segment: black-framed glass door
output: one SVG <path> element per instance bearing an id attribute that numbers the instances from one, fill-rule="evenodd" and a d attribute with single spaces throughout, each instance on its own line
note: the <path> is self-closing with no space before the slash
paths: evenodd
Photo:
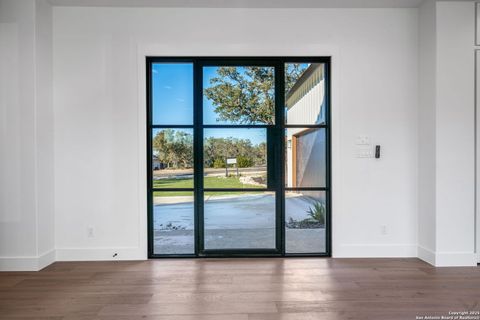
<path id="1" fill-rule="evenodd" d="M 225 59 L 198 62 L 201 84 L 201 98 L 198 118 L 200 123 L 197 127 L 198 145 L 204 148 L 197 153 L 203 157 L 198 178 L 199 199 L 203 199 L 199 209 L 199 253 L 205 255 L 234 255 L 281 254 L 280 215 L 279 209 L 281 196 L 278 186 L 276 159 L 281 154 L 277 139 L 275 139 L 277 110 L 275 95 L 276 64 L 266 61 Z"/>
<path id="2" fill-rule="evenodd" d="M 307 58 L 171 58 L 149 57 L 147 61 L 147 127 L 149 257 L 242 256 L 270 256 L 303 255 L 330 256 L 330 234 L 329 87 L 328 78 L 330 59 L 325 57 Z"/>

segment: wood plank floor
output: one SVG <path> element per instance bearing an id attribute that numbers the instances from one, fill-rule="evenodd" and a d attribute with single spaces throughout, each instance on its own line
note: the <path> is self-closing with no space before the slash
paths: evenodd
<path id="1" fill-rule="evenodd" d="M 189 320 L 245 320 L 264 319 L 268 320 L 359 319 L 413 319 L 417 316 L 428 315 L 446 315 L 450 311 L 480 311 L 480 267 L 452 268 L 434 268 L 417 259 L 335 259 L 301 258 L 273 259 L 198 259 L 156 260 L 132 262 L 57 262 L 39 272 L 0 272 L 0 319 L 61 319 L 78 320 L 89 319 L 114 320 L 160 319 Z"/>

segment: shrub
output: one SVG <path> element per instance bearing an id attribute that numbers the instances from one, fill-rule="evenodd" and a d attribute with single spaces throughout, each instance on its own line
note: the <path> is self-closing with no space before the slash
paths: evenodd
<path id="1" fill-rule="evenodd" d="M 307 211 L 309 218 L 304 219 L 299 221 L 294 219 L 290 217 L 290 219 L 286 223 L 286 227 L 290 229 L 312 229 L 323 228 L 325 227 L 326 211 L 325 205 L 321 202 L 318 201 L 313 204 L 313 207 L 310 207 Z"/>
<path id="2" fill-rule="evenodd" d="M 241 168 L 252 167 L 254 163 L 253 164 L 253 159 L 243 156 L 238 156 L 237 159 L 237 164 L 239 168 Z"/>
<path id="3" fill-rule="evenodd" d="M 322 225 L 326 224 L 325 223 L 325 219 L 326 209 L 324 204 L 318 201 L 314 203 L 313 207 L 310 207 L 308 211 L 310 218 Z"/>
<path id="4" fill-rule="evenodd" d="M 216 168 L 225 168 L 226 166 L 225 160 L 221 158 L 217 158 L 214 160 L 213 167 Z"/>

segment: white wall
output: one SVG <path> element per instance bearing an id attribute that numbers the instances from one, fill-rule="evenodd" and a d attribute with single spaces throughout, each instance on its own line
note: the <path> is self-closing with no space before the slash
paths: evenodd
<path id="1" fill-rule="evenodd" d="M 474 3 L 469 1 L 425 3 L 418 9 L 238 9 L 87 8 L 64 7 L 54 8 L 52 37 L 52 11 L 46 0 L 0 1 L 0 270 L 37 270 L 55 259 L 55 248 L 58 260 L 112 259 L 113 253 L 119 253 L 118 259 L 141 259 L 146 257 L 145 65 L 144 55 L 332 55 L 333 171 L 333 256 L 414 256 L 418 253 L 420 257 L 436 265 L 475 265 L 474 194 Z M 355 141 L 358 134 L 370 136 L 372 144 L 382 144 L 383 157 L 379 160 L 357 158 Z M 88 227 L 94 227 L 94 238 L 87 237 Z M 56 89 L 52 96 L 52 78 Z"/>
<path id="2" fill-rule="evenodd" d="M 52 6 L 45 0 L 36 0 L 36 25 L 35 30 L 36 40 L 35 44 L 36 64 L 36 85 L 35 89 L 36 107 L 35 111 L 36 121 L 35 130 L 36 128 L 36 145 L 37 163 L 36 167 L 37 191 L 38 247 L 38 255 L 43 256 L 48 255 L 53 257 L 55 245 L 54 218 L 54 127 L 53 100 L 53 44 L 52 33 L 53 29 L 52 20 Z"/>
<path id="3" fill-rule="evenodd" d="M 418 233 L 418 255 L 423 259 L 433 264 L 435 260 L 436 242 L 436 123 L 435 119 L 436 111 L 436 24 L 436 3 L 433 1 L 424 1 L 419 10 L 419 99 L 418 120 L 419 124 L 418 131 L 419 135 L 418 146 Z"/>
<path id="4" fill-rule="evenodd" d="M 0 185 L 0 270 L 10 269 L 23 270 L 37 270 L 54 260 L 53 218 L 54 214 L 53 165 L 53 132 L 52 83 L 52 44 L 51 7 L 43 0 L 16 1 L 12 0 L 0 0 L 0 7 Z"/>
<path id="5" fill-rule="evenodd" d="M 438 2 L 437 7 L 437 67 L 437 148 L 436 152 L 437 162 L 437 254 L 439 260 L 437 264 L 449 263 L 449 259 L 455 259 L 474 262 L 475 210 L 474 206 L 475 160 L 475 117 L 474 94 L 474 54 L 473 50 L 474 28 L 474 2 Z"/>
<path id="6" fill-rule="evenodd" d="M 470 1 L 425 3 L 420 10 L 421 26 L 420 67 L 420 80 L 419 139 L 420 143 L 419 162 L 419 256 L 437 266 L 476 265 L 475 248 L 475 161 L 474 49 L 474 21 L 475 3 Z"/>
<path id="7" fill-rule="evenodd" d="M 34 68 L 34 19 L 35 9 L 33 1 L 7 1 L 3 0 L 0 4 L 0 16 L 2 43 L 0 47 L 1 57 L 0 87 L 2 91 L 0 96 L 1 124 L 1 151 L 2 155 L 0 169 L 1 174 L 0 183 L 1 187 L 0 234 L 0 256 L 4 257 L 31 256 L 36 256 L 35 176 L 34 160 L 34 80 L 32 72 Z M 25 78 L 21 75 L 30 75 Z"/>
<path id="8" fill-rule="evenodd" d="M 475 93 L 476 101 L 476 150 L 476 243 L 477 263 L 480 263 L 480 198 L 480 146 L 480 86 L 480 47 L 475 50 L 476 60 L 475 59 L 476 68 L 476 95 Z M 480 16 L 480 11 L 477 11 L 477 20 Z"/>
<path id="9" fill-rule="evenodd" d="M 476 70 L 475 74 L 476 78 L 475 84 L 476 86 L 475 99 L 476 107 L 475 105 L 476 115 L 476 245 L 477 263 L 480 263 L 480 194 L 480 128 L 480 60 L 480 3 L 476 2 L 476 12 L 475 23 L 476 27 L 475 56 L 475 64 Z"/>
<path id="10" fill-rule="evenodd" d="M 476 46 L 480 46 L 480 2 L 476 2 L 475 7 L 476 14 L 475 21 L 476 30 L 475 31 L 475 44 Z"/>
<path id="11" fill-rule="evenodd" d="M 113 252 L 119 252 L 119 259 L 146 257 L 145 135 L 144 55 L 332 55 L 333 111 L 333 255 L 338 256 L 416 256 L 417 232 L 417 140 L 418 18 L 416 9 L 196 9 L 55 7 L 54 12 L 54 80 L 55 143 L 55 214 L 57 257 L 61 259 L 111 259 Z M 373 143 L 382 145 L 384 152 L 382 160 L 356 159 L 355 140 L 358 134 L 369 134 Z M 94 226 L 95 238 L 87 238 L 87 229 Z M 381 226 L 386 226 L 387 235 L 381 233 Z"/>

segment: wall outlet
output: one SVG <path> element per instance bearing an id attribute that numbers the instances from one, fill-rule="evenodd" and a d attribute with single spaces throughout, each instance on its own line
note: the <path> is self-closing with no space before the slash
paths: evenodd
<path id="1" fill-rule="evenodd" d="M 387 233 L 387 227 L 386 225 L 382 225 L 380 229 L 381 236 L 382 235 L 387 235 L 388 231 Z"/>
<path id="2" fill-rule="evenodd" d="M 90 238 L 94 238 L 95 236 L 95 230 L 93 226 L 89 226 L 88 228 L 87 226 L 87 237 Z"/>

